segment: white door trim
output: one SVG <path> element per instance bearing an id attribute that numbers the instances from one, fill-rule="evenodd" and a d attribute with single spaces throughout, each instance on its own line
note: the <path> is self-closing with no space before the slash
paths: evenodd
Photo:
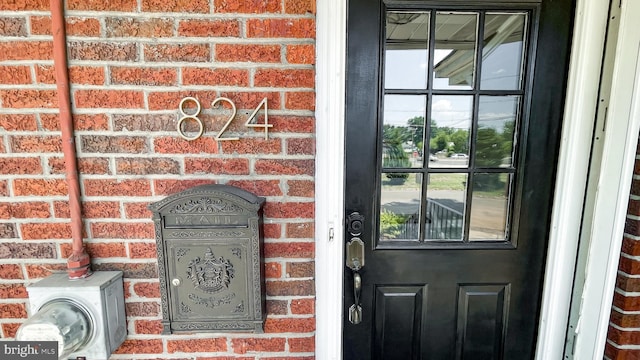
<path id="1" fill-rule="evenodd" d="M 605 33 L 602 17 L 606 19 L 608 0 L 578 0 L 575 23 L 577 27 L 573 43 L 566 111 L 567 115 L 560 150 L 560 164 L 556 189 L 557 197 L 554 206 L 548 258 L 537 349 L 538 359 L 558 359 L 562 358 L 575 258 L 588 164 L 592 125 L 595 113 L 603 39 L 599 42 Z M 346 32 L 346 3 L 342 0 L 317 0 L 316 125 L 317 146 L 316 165 L 316 358 L 324 360 L 341 359 L 342 335 L 342 301 L 343 243 L 344 127 Z M 607 4 L 603 11 L 603 2 Z"/>

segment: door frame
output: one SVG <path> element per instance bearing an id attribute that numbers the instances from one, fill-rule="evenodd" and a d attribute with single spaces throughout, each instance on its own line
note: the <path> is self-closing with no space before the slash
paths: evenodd
<path id="1" fill-rule="evenodd" d="M 562 358 L 566 331 L 580 230 L 592 142 L 593 122 L 583 120 L 595 118 L 608 9 L 610 0 L 577 0 L 563 130 L 560 148 L 555 194 L 536 353 L 536 359 Z M 346 21 L 347 8 L 344 0 L 317 0 L 316 65 L 316 273 L 316 359 L 342 359 L 342 277 L 344 268 L 343 209 L 345 89 Z M 616 274 L 618 252 L 610 251 L 601 273 Z M 616 199 L 628 197 L 628 185 L 624 194 L 627 179 L 619 178 L 615 187 Z M 596 287 L 613 290 L 614 275 L 593 280 Z M 601 318 L 610 311 L 611 301 L 605 301 L 608 294 L 604 292 L 597 308 Z M 607 324 L 600 322 L 596 328 L 583 328 L 583 335 L 606 333 Z M 626 209 L 626 203 L 618 202 L 614 212 L 618 223 L 621 211 Z M 595 240 L 590 243 L 622 239 L 621 231 L 619 235 Z M 625 157 L 606 157 L 610 161 L 624 165 Z M 626 141 L 624 151 L 635 153 L 636 146 Z M 595 219 L 594 226 L 610 226 L 612 222 Z M 626 124 L 616 124 L 615 127 L 628 131 Z"/>

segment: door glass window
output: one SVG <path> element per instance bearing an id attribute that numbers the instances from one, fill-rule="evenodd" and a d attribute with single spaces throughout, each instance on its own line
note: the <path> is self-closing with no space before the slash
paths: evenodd
<path id="1" fill-rule="evenodd" d="M 391 9 L 386 11 L 386 31 L 383 64 L 384 97 L 380 127 L 381 134 L 379 160 L 381 165 L 380 178 L 379 241 L 389 246 L 396 242 L 418 246 L 430 246 L 438 243 L 471 244 L 509 241 L 510 218 L 517 165 L 518 129 L 525 97 L 523 73 L 529 13 L 523 12 L 504 13 L 480 11 L 447 12 L 432 10 Z"/>

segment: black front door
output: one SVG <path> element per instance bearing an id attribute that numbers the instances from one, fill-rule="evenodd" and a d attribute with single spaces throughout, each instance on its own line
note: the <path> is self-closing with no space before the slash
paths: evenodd
<path id="1" fill-rule="evenodd" d="M 492 1 L 350 0 L 348 14 L 345 213 L 347 219 L 344 288 L 344 359 L 507 359 L 530 359 L 534 356 L 563 106 L 573 12 L 572 0 L 514 1 Z"/>

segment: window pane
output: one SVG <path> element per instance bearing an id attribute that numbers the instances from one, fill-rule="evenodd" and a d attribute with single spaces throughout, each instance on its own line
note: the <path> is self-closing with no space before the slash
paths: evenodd
<path id="1" fill-rule="evenodd" d="M 387 240 L 400 241 L 417 241 L 420 225 L 419 221 L 420 217 L 421 174 L 395 173 L 382 173 L 381 203 L 380 218 L 380 239 L 383 241 Z"/>
<path id="2" fill-rule="evenodd" d="M 467 167 L 469 162 L 469 136 L 472 123 L 473 96 L 456 96 L 434 95 L 432 101 L 430 123 L 430 154 L 436 156 L 429 163 L 429 167 L 435 168 L 454 167 Z"/>
<path id="3" fill-rule="evenodd" d="M 403 12 L 391 11 L 386 13 L 386 39 L 384 72 L 385 76 L 385 88 L 390 89 L 426 89 L 427 84 L 429 17 L 429 13 L 419 12 Z"/>
<path id="4" fill-rule="evenodd" d="M 515 125 L 517 121 L 520 98 L 519 96 L 480 96 L 479 105 L 479 115 L 475 154 L 476 167 L 508 167 L 512 165 L 514 134 Z"/>
<path id="5" fill-rule="evenodd" d="M 423 161 L 422 157 L 424 124 L 425 118 L 426 96 L 417 95 L 386 95 L 384 99 L 383 136 L 383 142 L 382 165 L 385 168 L 418 168 L 422 167 Z"/>
<path id="6" fill-rule="evenodd" d="M 481 81 L 481 89 L 486 90 L 514 90 L 521 88 L 521 73 L 523 61 L 523 43 L 526 14 L 487 14 L 485 18 L 485 24 L 483 42 Z"/>
<path id="7" fill-rule="evenodd" d="M 472 89 L 474 82 L 475 61 L 477 32 L 477 14 L 459 13 L 446 13 L 438 12 L 436 15 L 434 61 L 434 89 Z"/>
<path id="8" fill-rule="evenodd" d="M 506 231 L 508 215 L 509 192 L 512 175 L 503 173 L 481 173 L 474 176 L 470 219 L 469 240 L 474 241 L 491 240 L 493 241 L 506 239 Z"/>
<path id="9" fill-rule="evenodd" d="M 463 237 L 466 189 L 468 175 L 461 173 L 450 173 L 448 174 L 430 174 L 427 189 L 426 221 L 425 238 L 426 241 L 462 241 Z"/>

